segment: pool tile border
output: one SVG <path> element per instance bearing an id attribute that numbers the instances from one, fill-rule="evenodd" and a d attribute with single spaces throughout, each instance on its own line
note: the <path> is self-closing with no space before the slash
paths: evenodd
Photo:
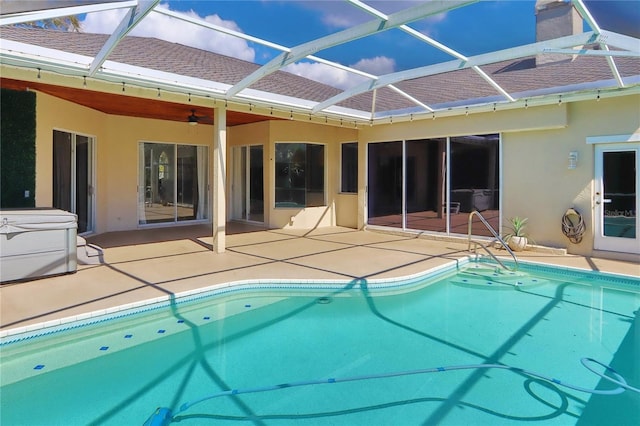
<path id="1" fill-rule="evenodd" d="M 437 280 L 444 274 L 455 271 L 473 261 L 495 265 L 490 259 L 485 257 L 468 256 L 460 259 L 450 261 L 422 272 L 400 277 L 371 279 L 333 280 L 307 279 L 248 279 L 228 282 L 134 302 L 117 306 L 11 329 L 0 331 L 0 346 L 68 330 L 96 324 L 162 308 L 174 303 L 183 303 L 195 301 L 210 297 L 252 290 L 297 290 L 301 291 L 344 290 L 346 285 L 353 284 L 353 287 L 366 285 L 367 290 L 380 291 L 396 291 L 400 289 L 408 291 L 415 285 L 428 280 Z M 609 283 L 634 286 L 640 288 L 640 278 L 632 277 L 627 275 L 596 271 L 579 268 L 553 265 L 527 260 L 519 260 L 519 264 L 529 270 L 577 277 L 594 276 Z M 501 259 L 508 265 L 515 266 L 512 261 Z"/>
<path id="2" fill-rule="evenodd" d="M 174 303 L 183 303 L 197 301 L 205 298 L 243 291 L 260 290 L 293 290 L 308 291 L 331 290 L 344 290 L 346 285 L 361 286 L 365 283 L 368 290 L 378 291 L 404 289 L 409 290 L 411 286 L 427 280 L 436 280 L 444 274 L 455 271 L 470 262 L 470 256 L 448 262 L 421 272 L 401 277 L 382 278 L 367 280 L 358 279 L 346 280 L 296 279 L 248 279 L 228 282 L 200 288 L 188 290 L 170 295 L 166 295 L 85 313 L 11 329 L 0 331 L 0 347 L 14 343 L 77 328 L 96 324 L 162 308 Z"/>

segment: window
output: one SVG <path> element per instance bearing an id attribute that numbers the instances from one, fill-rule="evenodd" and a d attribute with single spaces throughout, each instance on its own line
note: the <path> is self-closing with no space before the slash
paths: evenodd
<path id="1" fill-rule="evenodd" d="M 324 145 L 299 143 L 277 143 L 275 150 L 276 157 L 275 184 L 275 207 L 313 207 L 325 205 L 324 186 Z"/>
<path id="2" fill-rule="evenodd" d="M 358 187 L 358 143 L 343 143 L 341 147 L 341 192 L 346 193 L 357 193 Z"/>

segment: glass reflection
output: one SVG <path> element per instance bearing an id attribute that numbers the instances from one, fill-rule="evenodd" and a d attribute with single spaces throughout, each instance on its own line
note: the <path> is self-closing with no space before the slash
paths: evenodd
<path id="1" fill-rule="evenodd" d="M 635 160 L 635 151 L 621 151 L 617 152 L 603 152 L 603 176 L 604 196 L 603 203 L 605 203 L 604 212 L 604 236 L 626 238 L 635 239 L 637 234 L 636 225 L 636 218 L 637 192 L 635 174 L 636 167 Z"/>

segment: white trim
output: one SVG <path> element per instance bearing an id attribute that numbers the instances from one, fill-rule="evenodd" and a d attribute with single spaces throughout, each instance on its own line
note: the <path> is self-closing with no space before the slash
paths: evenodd
<path id="1" fill-rule="evenodd" d="M 590 136 L 586 138 L 586 144 L 604 144 L 621 143 L 625 143 L 640 142 L 640 133 L 635 133 L 633 134 L 614 135 L 602 136 Z"/>

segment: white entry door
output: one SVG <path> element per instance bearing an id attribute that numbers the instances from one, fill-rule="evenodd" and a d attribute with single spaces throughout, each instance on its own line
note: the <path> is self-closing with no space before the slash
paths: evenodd
<path id="1" fill-rule="evenodd" d="M 638 215 L 639 204 L 638 189 L 640 185 L 640 175 L 638 169 L 640 162 L 640 144 L 633 143 L 607 144 L 596 146 L 595 181 L 595 233 L 594 248 L 600 250 L 633 253 L 640 253 L 640 240 L 639 236 L 640 222 Z"/>

